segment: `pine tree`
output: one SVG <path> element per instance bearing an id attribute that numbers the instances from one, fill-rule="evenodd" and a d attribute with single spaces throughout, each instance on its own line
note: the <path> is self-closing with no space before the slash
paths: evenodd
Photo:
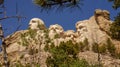
<path id="1" fill-rule="evenodd" d="M 37 5 L 41 7 L 51 7 L 55 5 L 61 5 L 59 6 L 65 5 L 68 7 L 73 5 L 77 5 L 80 1 L 81 0 L 34 0 L 34 3 Z M 64 6 L 64 7 L 65 7 L 66 6 Z"/>
<path id="2" fill-rule="evenodd" d="M 115 39 L 120 40 L 120 12 L 117 17 L 116 17 L 114 22 L 112 24 L 110 29 L 111 35 L 111 37 Z"/>
<path id="3" fill-rule="evenodd" d="M 120 6 L 120 0 L 109 0 L 107 1 L 114 2 L 113 7 L 115 9 L 119 8 Z"/>

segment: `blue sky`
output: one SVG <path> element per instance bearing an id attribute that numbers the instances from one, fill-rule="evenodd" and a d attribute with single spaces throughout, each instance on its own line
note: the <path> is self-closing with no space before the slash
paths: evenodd
<path id="1" fill-rule="evenodd" d="M 26 16 L 27 17 L 26 19 L 22 19 L 21 22 L 22 23 L 18 23 L 16 18 L 13 18 L 1 21 L 0 24 L 1 22 L 5 30 L 5 35 L 11 34 L 11 33 L 15 31 L 18 25 L 19 24 L 23 25 L 20 28 L 20 30 L 23 30 L 28 28 L 28 24 L 30 19 L 36 17 L 41 18 L 45 23 L 48 28 L 50 26 L 48 25 L 55 24 L 59 24 L 65 29 L 63 30 L 67 30 L 71 29 L 75 30 L 75 23 L 78 21 L 88 19 L 94 14 L 94 10 L 99 8 L 100 9 L 108 10 L 110 13 L 111 20 L 115 19 L 114 18 L 120 10 L 120 9 L 116 10 L 115 11 L 112 7 L 112 2 L 108 2 L 107 0 L 86 0 L 82 1 L 83 5 L 81 6 L 81 10 L 75 9 L 77 10 L 73 9 L 71 13 L 69 10 L 71 9 L 64 10 L 63 12 L 51 11 L 48 13 L 44 11 L 43 12 L 39 12 L 41 11 L 40 8 L 39 8 L 34 4 L 33 4 L 32 0 L 5 0 L 5 4 L 7 12 L 7 16 L 11 16 L 16 15 L 16 1 L 18 4 L 18 8 L 20 15 Z M 2 16 L 2 15 L 0 16 L 1 18 Z"/>

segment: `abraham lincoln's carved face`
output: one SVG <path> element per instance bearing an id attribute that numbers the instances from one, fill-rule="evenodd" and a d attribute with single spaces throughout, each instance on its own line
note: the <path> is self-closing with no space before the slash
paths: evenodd
<path id="1" fill-rule="evenodd" d="M 79 35 L 80 35 L 85 32 L 87 31 L 87 29 L 85 23 L 81 22 L 77 22 L 79 23 L 76 23 L 76 30 L 78 34 Z"/>
<path id="2" fill-rule="evenodd" d="M 32 18 L 29 23 L 29 28 L 32 29 L 39 29 L 38 25 L 44 25 L 44 23 L 41 19 L 37 18 Z"/>

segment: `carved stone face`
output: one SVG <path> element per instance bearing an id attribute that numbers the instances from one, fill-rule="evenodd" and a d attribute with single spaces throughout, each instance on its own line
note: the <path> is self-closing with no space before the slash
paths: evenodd
<path id="1" fill-rule="evenodd" d="M 29 28 L 32 29 L 39 29 L 38 25 L 44 25 L 44 23 L 41 19 L 37 18 L 32 18 L 29 23 Z"/>
<path id="2" fill-rule="evenodd" d="M 79 35 L 80 35 L 85 32 L 87 32 L 87 28 L 84 22 L 77 22 L 76 25 L 76 30 L 78 34 Z"/>
<path id="3" fill-rule="evenodd" d="M 65 39 L 72 40 L 75 38 L 76 38 L 76 34 L 74 30 L 69 30 L 65 32 Z"/>
<path id="4" fill-rule="evenodd" d="M 62 27 L 63 26 L 61 26 L 57 24 L 53 25 L 50 25 L 49 30 L 52 32 L 54 32 L 58 34 L 62 33 L 64 31 Z"/>

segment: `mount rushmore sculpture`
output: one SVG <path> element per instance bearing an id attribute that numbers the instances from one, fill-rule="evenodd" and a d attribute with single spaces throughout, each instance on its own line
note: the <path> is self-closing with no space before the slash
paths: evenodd
<path id="1" fill-rule="evenodd" d="M 50 53 L 45 53 L 44 48 L 47 44 L 48 45 L 54 44 L 56 46 L 60 46 L 58 45 L 62 42 L 72 41 L 73 43 L 77 43 L 84 42 L 87 38 L 87 40 L 89 44 L 90 52 L 92 49 L 92 45 L 95 43 L 102 44 L 106 44 L 107 39 L 111 39 L 112 40 L 110 36 L 108 35 L 110 27 L 110 26 L 112 22 L 110 19 L 110 13 L 108 11 L 104 10 L 96 9 L 93 16 L 86 20 L 79 21 L 75 23 L 75 30 L 70 30 L 64 31 L 63 27 L 61 25 L 57 24 L 53 24 L 51 25 L 47 28 L 44 21 L 42 19 L 38 18 L 32 18 L 29 22 L 29 26 L 27 30 L 24 30 L 18 31 L 11 35 L 7 37 L 5 41 L 7 45 L 7 51 L 9 55 L 9 53 L 18 52 L 17 56 L 16 53 L 14 56 L 10 56 L 13 58 L 11 60 L 13 61 L 17 59 L 21 59 L 19 57 L 20 52 L 27 50 L 29 51 L 31 49 L 27 49 L 29 48 L 41 51 L 40 57 L 41 61 L 40 64 L 44 65 L 42 66 L 45 67 L 46 67 L 45 63 L 47 62 L 45 61 L 49 54 Z M 29 60 L 26 60 L 31 62 L 30 57 Z M 13 57 L 16 55 L 17 57 L 15 58 Z M 28 56 L 30 55 L 26 55 L 24 56 Z"/>

